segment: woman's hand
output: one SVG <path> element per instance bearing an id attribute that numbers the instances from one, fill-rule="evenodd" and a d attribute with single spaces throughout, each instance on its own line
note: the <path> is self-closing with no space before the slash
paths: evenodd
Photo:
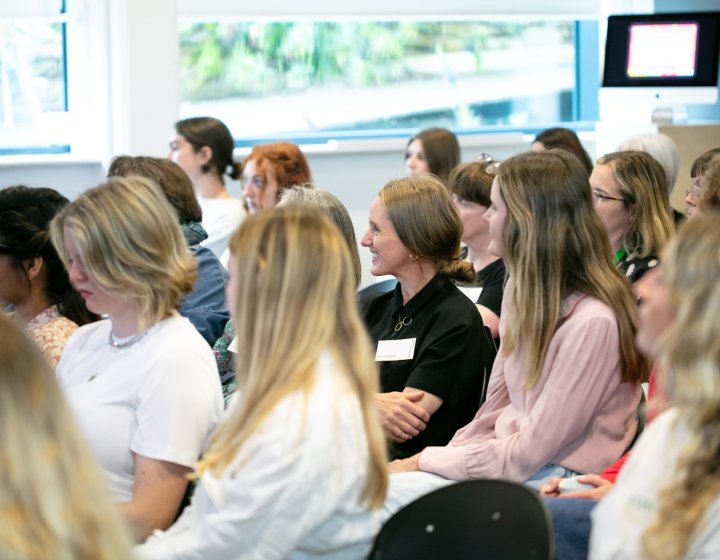
<path id="1" fill-rule="evenodd" d="M 588 499 L 598 501 L 604 497 L 614 486 L 614 484 L 596 474 L 587 474 L 576 477 L 579 483 L 592 485 L 593 488 L 559 494 L 559 484 L 565 479 L 559 478 L 552 478 L 540 488 L 540 495 L 546 497 L 552 497 L 578 499 Z"/>
<path id="2" fill-rule="evenodd" d="M 415 455 L 404 459 L 398 459 L 393 461 L 388 464 L 388 472 L 391 473 L 411 472 L 415 471 L 419 471 L 419 458 L 420 454 L 419 453 Z"/>
<path id="3" fill-rule="evenodd" d="M 418 435 L 425 427 L 430 418 L 430 413 L 416 403 L 426 395 L 423 391 L 413 391 L 411 392 L 393 392 L 376 394 L 376 399 L 379 409 L 383 428 L 387 436 L 395 442 L 404 442 Z"/>

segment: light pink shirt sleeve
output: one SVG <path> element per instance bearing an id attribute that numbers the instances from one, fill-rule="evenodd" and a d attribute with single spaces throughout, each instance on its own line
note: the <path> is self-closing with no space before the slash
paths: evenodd
<path id="1" fill-rule="evenodd" d="M 420 469 L 456 480 L 483 478 L 501 478 L 519 481 L 527 480 L 546 464 L 552 463 L 583 472 L 598 471 L 621 455 L 634 435 L 635 410 L 639 397 L 639 390 L 636 385 L 620 383 L 618 331 L 614 318 L 603 314 L 595 315 L 581 312 L 559 328 L 550 345 L 541 377 L 537 385 L 529 391 L 523 390 L 524 370 L 517 356 L 503 359 L 493 371 L 493 394 L 471 423 L 456 434 L 447 447 L 427 447 L 420 456 Z M 497 410 L 503 401 L 507 403 L 502 410 Z M 491 434 L 489 425 L 495 426 Z"/>

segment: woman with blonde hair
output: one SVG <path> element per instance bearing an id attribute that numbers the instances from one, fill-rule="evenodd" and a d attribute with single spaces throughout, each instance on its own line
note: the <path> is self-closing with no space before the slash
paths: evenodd
<path id="1" fill-rule="evenodd" d="M 365 558 L 379 523 L 379 508 L 385 496 L 387 480 L 383 437 L 373 398 L 377 374 L 366 333 L 356 309 L 354 275 L 347 246 L 335 226 L 316 209 L 290 206 L 248 217 L 231 240 L 230 281 L 227 294 L 237 332 L 239 391 L 196 471 L 200 479 L 192 504 L 170 530 L 157 533 L 137 550 L 141 558 L 163 559 L 288 558 Z"/>
<path id="2" fill-rule="evenodd" d="M 592 512 L 593 525 L 590 547 L 590 558 L 642 558 L 665 559 L 690 558 L 716 558 L 720 553 L 720 474 L 717 467 L 720 457 L 720 326 L 717 319 L 720 312 L 720 287 L 717 282 L 720 272 L 720 226 L 715 216 L 702 216 L 687 222 L 664 252 L 660 274 L 662 286 L 644 305 L 648 320 L 648 330 L 638 332 L 638 345 L 651 354 L 659 353 L 668 376 L 666 384 L 670 408 L 655 418 L 640 438 L 619 476 L 615 486 Z M 649 336 L 658 317 L 672 317 L 672 326 L 659 338 Z"/>
<path id="3" fill-rule="evenodd" d="M 441 181 L 430 175 L 391 180 L 380 191 L 369 210 L 369 229 L 360 242 L 372 253 L 372 275 L 393 275 L 399 281 L 393 291 L 375 294 L 362 303 L 362 313 L 376 350 L 376 360 L 380 366 L 380 390 L 377 399 L 393 459 L 411 456 L 429 445 L 445 445 L 457 430 L 472 419 L 484 396 L 484 385 L 495 355 L 495 351 L 477 308 L 454 284 L 454 280 L 471 280 L 475 277 L 472 265 L 461 258 L 460 240 L 462 233 L 462 224 L 448 191 Z"/>
<path id="4" fill-rule="evenodd" d="M 169 527 L 177 513 L 188 484 L 187 474 L 199 456 L 222 411 L 220 386 L 211 350 L 191 323 L 176 312 L 182 298 L 192 287 L 196 277 L 196 266 L 185 244 L 175 212 L 158 186 L 140 177 L 114 178 L 80 195 L 57 215 L 51 225 L 52 240 L 88 309 L 109 319 L 81 327 L 67 344 L 57 370 L 58 379 L 104 473 L 112 494 L 140 541 L 155 529 Z"/>
<path id="5" fill-rule="evenodd" d="M 648 153 L 637 151 L 624 151 L 607 154 L 599 158 L 589 180 L 597 212 L 605 227 L 613 251 L 616 266 L 634 283 L 642 277 L 647 270 L 657 265 L 661 250 L 674 233 L 674 224 L 667 191 L 664 172 L 660 164 Z"/>
<path id="6" fill-rule="evenodd" d="M 636 436 L 640 381 L 648 372 L 647 364 L 634 348 L 637 308 L 629 286 L 612 266 L 609 244 L 593 206 L 584 168 L 576 157 L 558 149 L 537 153 L 529 152 L 504 160 L 492 185 L 490 207 L 486 214 L 490 229 L 490 251 L 504 259 L 508 270 L 500 327 L 501 345 L 490 379 L 487 399 L 471 422 L 457 433 L 446 447 L 426 447 L 420 454 L 391 464 L 391 472 L 404 473 L 392 478 L 388 511 L 451 480 L 502 478 L 538 486 L 551 477 L 566 477 L 585 472 L 597 472 L 618 459 Z"/>
<path id="7" fill-rule="evenodd" d="M 39 351 L 10 319 L 0 315 L 0 386 L 0 442 L 0 557 L 28 560 L 43 560 L 50 558 L 73 560 L 124 560 L 130 557 L 130 539 L 120 516 L 111 501 L 104 483 L 57 384 L 53 373 Z"/>

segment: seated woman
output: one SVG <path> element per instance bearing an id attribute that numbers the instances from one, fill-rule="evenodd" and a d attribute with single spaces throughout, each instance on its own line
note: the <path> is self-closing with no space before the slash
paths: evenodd
<path id="1" fill-rule="evenodd" d="M 720 147 L 705 152 L 695 159 L 691 167 L 691 175 L 692 185 L 686 190 L 687 218 L 693 218 L 696 214 L 720 209 Z"/>
<path id="2" fill-rule="evenodd" d="M 659 353 L 667 366 L 669 409 L 658 416 L 642 435 L 620 474 L 614 487 L 593 511 L 590 556 L 601 560 L 608 558 L 717 558 L 720 554 L 720 489 L 717 460 L 720 455 L 720 350 L 718 345 L 720 330 L 717 318 L 720 311 L 720 288 L 716 280 L 720 275 L 720 226 L 716 216 L 699 218 L 686 224 L 664 253 L 660 278 L 665 289 L 657 294 L 638 334 L 638 344 L 654 353 Z M 663 317 L 672 317 L 672 325 L 662 337 L 653 336 L 652 324 Z"/>
<path id="3" fill-rule="evenodd" d="M 133 528 L 138 539 L 142 540 L 155 529 L 168 527 L 176 516 L 188 483 L 188 475 L 222 412 L 221 389 L 211 350 L 192 324 L 176 312 L 182 296 L 193 287 L 197 268 L 185 244 L 174 211 L 158 186 L 141 177 L 115 178 L 82 194 L 57 215 L 51 225 L 52 239 L 69 272 L 69 276 L 92 311 L 110 318 L 80 328 L 68 343 L 57 369 L 58 379 L 104 473 L 113 496 Z"/>
<path id="4" fill-rule="evenodd" d="M 542 131 L 535 137 L 531 146 L 531 150 L 537 152 L 553 149 L 562 149 L 576 156 L 583 165 L 589 175 L 592 171 L 593 167 L 592 160 L 582 145 L 576 133 L 570 129 L 559 127 L 554 127 Z"/>
<path id="5" fill-rule="evenodd" d="M 313 188 L 308 188 L 310 184 L 303 187 L 297 186 L 285 189 L 282 194 L 279 206 L 298 205 L 316 208 L 324 214 L 337 226 L 346 242 L 351 256 L 356 286 L 360 283 L 361 268 L 356 239 L 352 222 L 347 210 L 337 197 L 327 191 Z M 236 350 L 235 334 L 232 325 L 232 321 L 229 321 L 223 338 L 216 345 L 214 349 L 223 384 L 223 392 L 227 403 L 236 386 L 234 379 L 234 368 L 231 363 Z"/>
<path id="6" fill-rule="evenodd" d="M 494 339 L 498 339 L 498 329 L 506 272 L 503 260 L 487 251 L 490 242 L 488 222 L 482 217 L 490 205 L 490 193 L 492 182 L 498 165 L 489 155 L 478 161 L 460 164 L 451 171 L 448 185 L 463 226 L 462 240 L 467 246 L 464 259 L 472 264 L 476 272 L 475 283 L 482 288 L 476 300 L 476 305 L 483 319 L 483 323 L 488 326 Z"/>
<path id="7" fill-rule="evenodd" d="M 57 364 L 67 341 L 79 326 L 98 319 L 96 315 L 88 311 L 83 300 L 71 284 L 66 271 L 50 239 L 49 224 L 56 213 L 69 202 L 66 198 L 53 189 L 13 186 L 0 190 L 0 303 L 14 305 L 14 319 L 39 346 L 45 356 L 54 368 Z"/>
<path id="8" fill-rule="evenodd" d="M 405 153 L 405 163 L 407 175 L 411 177 L 416 177 L 426 174 L 435 174 L 443 183 L 447 182 L 450 171 L 460 162 L 460 147 L 457 137 L 448 129 L 435 127 L 423 130 L 411 138 L 408 142 Z"/>
<path id="9" fill-rule="evenodd" d="M 2 469 L 0 480 L 0 557 L 11 559 L 71 558 L 81 560 L 124 560 L 130 557 L 130 539 L 120 515 L 112 503 L 98 469 L 77 427 L 53 373 L 37 348 L 9 318 L 0 315 L 0 424 L 0 462 Z"/>
<path id="10" fill-rule="evenodd" d="M 605 226 L 615 256 L 614 261 L 617 267 L 633 283 L 640 279 L 648 270 L 658 264 L 658 257 L 664 245 L 675 232 L 663 170 L 659 163 L 647 153 L 635 151 L 609 153 L 599 159 L 590 177 L 590 183 L 597 213 Z"/>
<path id="11" fill-rule="evenodd" d="M 593 206 L 585 172 L 577 158 L 559 149 L 538 153 L 529 152 L 504 160 L 492 185 L 491 205 L 486 214 L 490 229 L 490 251 L 504 258 L 509 276 L 504 295 L 500 329 L 502 343 L 489 384 L 487 400 L 469 425 L 458 431 L 446 447 L 426 447 L 420 454 L 390 464 L 391 472 L 402 473 L 392 477 L 387 512 L 454 479 L 501 478 L 538 486 L 549 477 L 599 471 L 620 457 L 635 436 L 641 389 L 638 382 L 647 375 L 647 364 L 634 348 L 636 305 L 628 283 L 614 270 L 609 244 Z"/>
<path id="12" fill-rule="evenodd" d="M 312 558 L 364 558 L 379 527 L 379 511 L 387 486 L 383 437 L 373 398 L 378 380 L 366 334 L 356 308 L 354 274 L 347 246 L 335 226 L 317 210 L 292 206 L 248 217 L 231 240 L 229 300 L 238 335 L 238 377 L 239 391 L 196 471 L 200 479 L 192 503 L 169 531 L 156 533 L 137 551 L 141 559 Z"/>
<path id="13" fill-rule="evenodd" d="M 168 158 L 178 164 L 189 176 L 194 186 L 202 212 L 203 220 L 202 224 L 208 236 L 204 244 L 219 258 L 227 248 L 227 244 L 232 233 L 243 219 L 245 212 L 242 201 L 232 196 L 225 186 L 225 175 L 235 180 L 240 179 L 240 165 L 233 160 L 234 139 L 224 123 L 212 117 L 194 117 L 175 122 L 175 134 L 171 140 Z"/>
<path id="14" fill-rule="evenodd" d="M 107 176 L 139 176 L 153 181 L 160 187 L 175 210 L 187 245 L 197 264 L 197 279 L 193 288 L 183 299 L 179 310 L 180 314 L 188 318 L 211 347 L 222 334 L 230 316 L 225 303 L 225 289 L 227 281 L 227 273 L 216 255 L 209 249 L 200 244 L 209 236 L 202 225 L 202 210 L 194 194 L 192 184 L 188 176 L 179 166 L 168 159 L 149 157 L 118 156 L 111 161 Z"/>
<path id="15" fill-rule="evenodd" d="M 476 307 L 450 280 L 474 280 L 473 265 L 460 259 L 460 240 L 462 225 L 448 192 L 437 178 L 426 176 L 398 179 L 386 184 L 371 205 L 369 217 L 370 228 L 360 243 L 372 253 L 372 275 L 394 275 L 399 281 L 394 291 L 373 295 L 363 303 L 363 315 L 376 349 L 376 359 L 380 366 L 380 393 L 377 397 L 384 429 L 390 441 L 390 457 L 395 458 L 411 456 L 430 445 L 445 445 L 459 428 L 471 420 L 480 405 L 485 377 L 484 370 L 489 372 L 495 352 Z"/>
<path id="16" fill-rule="evenodd" d="M 311 187 L 311 174 L 306 158 L 297 145 L 287 142 L 278 142 L 266 144 L 258 144 L 254 146 L 244 162 L 242 176 L 244 197 L 250 214 L 275 207 L 279 201 L 282 193 L 285 189 L 294 186 L 306 186 Z"/>

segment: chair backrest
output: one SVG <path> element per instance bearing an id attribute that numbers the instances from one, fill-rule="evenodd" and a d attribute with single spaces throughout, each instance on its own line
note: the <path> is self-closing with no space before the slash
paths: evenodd
<path id="1" fill-rule="evenodd" d="M 553 535 L 549 512 L 536 492 L 520 484 L 498 480 L 473 480 L 449 485 L 417 499 L 393 515 L 382 528 L 375 541 L 369 559 L 374 560 L 401 559 L 425 560 L 446 558 L 456 560 L 471 559 L 535 559 L 550 560 L 555 556 Z"/>
<path id="2" fill-rule="evenodd" d="M 388 279 L 373 283 L 358 291 L 358 301 L 362 304 L 371 296 L 375 294 L 388 292 L 394 290 L 398 280 L 394 278 L 388 278 Z"/>

